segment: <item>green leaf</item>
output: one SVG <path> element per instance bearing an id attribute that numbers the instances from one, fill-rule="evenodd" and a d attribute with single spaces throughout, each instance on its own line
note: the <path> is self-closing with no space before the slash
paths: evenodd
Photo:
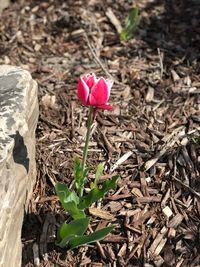
<path id="1" fill-rule="evenodd" d="M 132 38 L 133 36 L 134 31 L 136 30 L 140 22 L 139 9 L 138 7 L 134 7 L 136 8 L 132 8 L 129 14 L 125 20 L 125 26 L 123 30 L 120 34 L 120 39 L 124 41 L 126 41 Z"/>
<path id="2" fill-rule="evenodd" d="M 74 174 L 75 180 L 79 181 L 82 177 L 83 172 L 82 168 L 81 163 L 78 157 L 76 157 L 74 161 Z"/>
<path id="3" fill-rule="evenodd" d="M 71 215 L 73 219 L 85 218 L 85 214 L 83 210 L 78 208 L 79 200 L 79 198 L 75 192 L 71 192 L 67 187 L 66 185 L 59 183 L 57 183 L 55 187 L 56 191 L 56 193 L 58 196 L 63 208 Z"/>
<path id="4" fill-rule="evenodd" d="M 91 190 L 88 194 L 83 197 L 82 198 L 78 206 L 80 209 L 84 209 L 89 207 L 90 205 L 98 200 L 103 197 L 105 193 L 109 191 L 110 189 L 114 189 L 116 188 L 116 184 L 119 177 L 120 176 L 114 176 L 109 180 L 107 180 L 103 183 L 102 188 L 96 188 L 96 187 Z"/>
<path id="5" fill-rule="evenodd" d="M 95 176 L 94 186 L 95 185 L 96 187 L 99 180 L 103 173 L 104 169 L 104 167 L 105 163 L 102 163 L 98 164 Z"/>
<path id="6" fill-rule="evenodd" d="M 79 236 L 84 234 L 87 229 L 89 222 L 89 218 L 85 217 L 87 218 L 78 219 L 74 220 L 67 224 L 68 223 L 63 223 L 59 230 L 59 237 L 62 239 L 68 236 L 73 235 L 79 235 Z"/>
<path id="7" fill-rule="evenodd" d="M 57 246 L 62 247 L 60 248 L 64 248 L 68 246 L 70 240 L 72 240 L 75 236 L 76 235 L 72 235 L 68 236 L 59 241 L 57 241 L 55 242 Z"/>
<path id="8" fill-rule="evenodd" d="M 77 205 L 79 202 L 79 198 L 76 193 L 72 191 L 72 192 L 70 191 L 66 185 L 61 183 L 58 183 L 55 185 L 56 193 L 58 196 L 64 208 L 65 208 L 65 207 L 68 202 L 72 202 L 72 201 L 76 203 Z"/>
<path id="9" fill-rule="evenodd" d="M 70 214 L 73 219 L 78 219 L 85 218 L 86 216 L 84 210 L 79 208 L 75 202 L 68 202 L 66 205 L 65 210 Z"/>
<path id="10" fill-rule="evenodd" d="M 59 229 L 58 230 L 58 240 L 56 243 L 56 245 L 60 246 L 62 248 L 67 246 L 70 240 L 77 236 L 83 235 L 87 229 L 89 222 L 89 218 L 82 218 L 84 219 L 80 219 L 74 220 L 67 224 L 68 223 L 63 223 Z"/>
<path id="11" fill-rule="evenodd" d="M 114 226 L 110 226 L 97 231 L 88 235 L 75 237 L 69 241 L 69 245 L 72 249 L 80 246 L 86 244 L 98 241 L 104 239 L 105 236 L 111 232 L 114 228 Z"/>

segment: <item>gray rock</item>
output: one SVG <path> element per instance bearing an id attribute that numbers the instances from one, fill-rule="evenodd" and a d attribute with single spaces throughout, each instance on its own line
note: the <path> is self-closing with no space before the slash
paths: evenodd
<path id="1" fill-rule="evenodd" d="M 21 244 L 21 231 L 25 207 L 26 207 L 31 197 L 36 175 L 35 152 L 35 131 L 38 118 L 38 113 L 37 84 L 32 78 L 29 72 L 17 67 L 4 65 L 0 67 L 0 267 L 16 267 L 21 266 L 22 245 Z"/>

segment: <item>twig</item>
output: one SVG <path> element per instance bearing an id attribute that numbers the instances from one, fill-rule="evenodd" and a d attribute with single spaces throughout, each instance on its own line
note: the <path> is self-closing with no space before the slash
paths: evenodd
<path id="1" fill-rule="evenodd" d="M 95 49 L 93 45 L 90 41 L 86 33 L 87 32 L 84 32 L 84 36 L 87 42 L 87 44 L 91 52 L 94 57 L 94 58 L 96 61 L 100 66 L 105 73 L 110 79 L 114 80 L 113 76 L 110 74 L 103 64 L 98 57 Z"/>
<path id="2" fill-rule="evenodd" d="M 126 87 L 126 85 L 120 82 L 115 79 L 114 78 L 109 72 L 101 61 L 97 55 L 96 50 L 93 45 L 90 41 L 88 37 L 88 36 L 84 30 L 84 34 L 83 32 L 85 38 L 87 42 L 87 44 L 92 54 L 93 55 L 96 62 L 102 69 L 109 78 L 110 79 L 111 79 L 117 84 L 123 86 L 121 87 Z"/>
<path id="3" fill-rule="evenodd" d="M 189 131 L 191 132 L 185 133 L 186 126 L 181 126 L 176 129 L 170 134 L 165 136 L 162 140 L 164 142 L 166 142 L 163 148 L 157 153 L 155 157 L 147 161 L 144 165 L 144 167 L 145 171 L 149 170 L 153 165 L 157 163 L 157 162 L 168 150 L 169 149 L 173 147 L 175 143 L 176 143 L 182 139 L 191 135 L 200 130 L 200 127 L 197 127 L 196 129 Z"/>
<path id="4" fill-rule="evenodd" d="M 174 180 L 184 187 L 185 188 L 192 193 L 198 198 L 200 199 L 200 193 L 197 192 L 189 186 L 184 183 L 180 180 L 174 176 L 172 176 Z"/>
<path id="5" fill-rule="evenodd" d="M 156 164 L 159 159 L 167 152 L 169 148 L 173 147 L 174 144 L 185 135 L 185 127 L 181 126 L 173 131 L 170 135 L 165 136 L 162 140 L 162 141 L 166 142 L 166 143 L 162 149 L 155 155 L 155 157 L 147 161 L 144 165 L 144 167 L 145 171 L 149 170 L 154 164 Z"/>
<path id="6" fill-rule="evenodd" d="M 163 53 L 161 53 L 159 48 L 157 49 L 160 63 L 160 77 L 162 80 L 163 72 L 164 72 L 163 67 L 163 60 L 164 56 Z"/>
<path id="7" fill-rule="evenodd" d="M 113 146 L 111 144 L 106 136 L 106 132 L 101 130 L 100 131 L 101 133 L 106 147 L 107 147 L 108 150 L 110 155 L 112 155 L 112 154 L 115 150 Z"/>

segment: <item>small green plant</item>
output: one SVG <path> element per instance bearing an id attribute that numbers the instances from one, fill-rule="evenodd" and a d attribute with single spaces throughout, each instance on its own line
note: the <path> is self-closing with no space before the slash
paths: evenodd
<path id="1" fill-rule="evenodd" d="M 192 136 L 190 138 L 192 142 L 196 144 L 200 144 L 200 136 L 196 135 Z"/>
<path id="2" fill-rule="evenodd" d="M 138 7 L 133 7 L 135 8 L 132 8 L 128 16 L 126 17 L 125 22 L 125 26 L 121 33 L 120 34 L 120 39 L 123 41 L 127 41 L 132 38 L 133 38 L 134 33 L 136 30 L 140 22 L 139 9 Z"/>
<path id="3" fill-rule="evenodd" d="M 100 186 L 99 180 L 103 173 L 104 168 L 104 164 L 100 163 L 97 167 L 94 180 L 90 185 L 90 190 L 87 194 L 84 189 L 85 185 L 88 181 L 88 176 L 91 168 L 86 166 L 88 152 L 88 148 L 92 125 L 95 119 L 96 112 L 101 109 L 106 109 L 111 110 L 112 106 L 108 102 L 110 92 L 113 82 L 102 77 L 98 78 L 93 74 L 88 74 L 80 77 L 78 84 L 78 97 L 82 104 L 89 107 L 89 113 L 87 123 L 87 132 L 83 154 L 83 158 L 82 163 L 79 158 L 76 158 L 74 162 L 74 178 L 75 182 L 73 190 L 70 190 L 65 184 L 59 183 L 56 184 L 55 189 L 63 208 L 68 212 L 71 217 L 70 223 L 65 222 L 59 227 L 56 244 L 62 248 L 67 247 L 72 249 L 85 244 L 101 240 L 114 229 L 114 226 L 109 226 L 87 235 L 85 233 L 91 220 L 87 216 L 87 210 L 91 205 L 93 203 L 104 197 L 105 194 L 111 189 L 115 189 L 117 184 L 118 176 L 114 176 L 109 180 L 104 181 Z"/>

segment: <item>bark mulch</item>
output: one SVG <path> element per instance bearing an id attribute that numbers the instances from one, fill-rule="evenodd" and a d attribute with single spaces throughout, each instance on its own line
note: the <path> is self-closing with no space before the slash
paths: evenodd
<path id="1" fill-rule="evenodd" d="M 200 138 L 199 134 L 200 128 L 200 46 L 200 6 L 199 1 L 172 1 L 149 1 L 145 0 L 127 1 L 76 0 L 28 1 L 13 1 L 9 7 L 2 12 L 0 19 L 0 63 L 18 65 L 30 71 L 39 86 L 40 116 L 36 134 L 37 140 L 37 179 L 27 215 L 25 216 L 22 236 L 23 248 L 23 266 L 90 266 L 94 267 L 109 266 L 188 266 L 195 267 L 200 266 Z M 59 181 L 72 186 L 72 176 L 73 160 L 76 155 L 81 157 L 86 128 L 87 109 L 80 106 L 76 96 L 76 87 L 78 76 L 86 72 L 91 72 L 115 79 L 110 101 L 115 107 L 114 112 L 99 112 L 89 148 L 89 164 L 94 167 L 100 162 L 106 162 L 106 169 L 102 179 L 108 179 L 114 174 L 120 175 L 117 191 L 108 193 L 105 199 L 95 204 L 89 211 L 92 217 L 90 230 L 99 229 L 111 223 L 116 225 L 115 230 L 101 242 L 69 251 L 57 248 L 54 243 L 57 225 L 68 217 L 61 208 L 54 189 L 54 184 Z M 121 42 L 117 31 L 134 5 L 139 7 L 141 20 L 133 39 L 126 42 Z M 90 180 L 95 177 L 91 173 Z"/>

